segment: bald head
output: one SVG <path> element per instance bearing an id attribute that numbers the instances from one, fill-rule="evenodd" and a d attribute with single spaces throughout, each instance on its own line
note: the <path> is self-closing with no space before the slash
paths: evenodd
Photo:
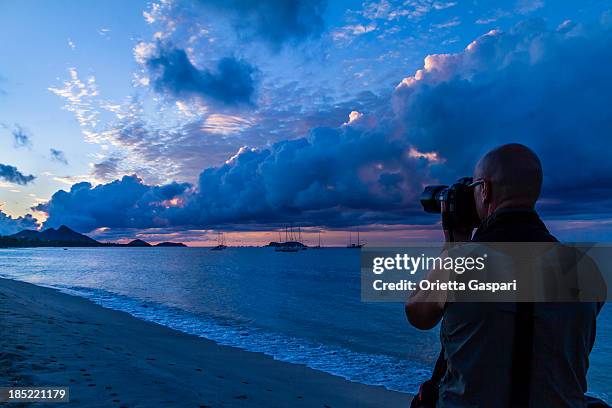
<path id="1" fill-rule="evenodd" d="M 481 178 L 488 182 L 488 197 L 483 198 L 492 206 L 496 208 L 505 207 L 533 207 L 540 194 L 542 182 L 542 167 L 539 159 L 533 151 L 524 145 L 514 143 L 500 146 L 492 150 L 482 157 L 476 166 L 474 174 L 475 178 Z"/>

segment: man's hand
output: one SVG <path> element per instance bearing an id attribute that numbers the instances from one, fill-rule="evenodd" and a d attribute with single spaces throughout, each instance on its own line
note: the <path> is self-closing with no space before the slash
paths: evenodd
<path id="1" fill-rule="evenodd" d="M 468 227 L 457 225 L 458 221 L 454 219 L 447 210 L 446 202 L 441 202 L 441 209 L 442 223 L 444 231 L 445 242 L 468 242 L 471 240 L 473 229 L 473 227 Z"/>
<path id="2" fill-rule="evenodd" d="M 423 330 L 427 330 L 436 326 L 442 317 L 447 298 L 447 290 L 434 290 L 422 291 L 418 289 L 412 293 L 405 306 L 405 313 L 410 324 L 419 329 Z M 429 271 L 425 279 L 431 282 L 448 282 L 450 277 L 450 272 L 445 269 L 434 269 Z M 439 257 L 444 258 L 448 256 L 447 250 L 444 250 Z"/>

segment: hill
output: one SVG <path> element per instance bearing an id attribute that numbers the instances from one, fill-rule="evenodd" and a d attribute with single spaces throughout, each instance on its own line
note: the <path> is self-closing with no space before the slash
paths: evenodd
<path id="1" fill-rule="evenodd" d="M 142 240 L 138 239 L 131 241 L 124 246 L 133 247 L 151 247 L 152 245 Z"/>
<path id="2" fill-rule="evenodd" d="M 157 247 L 187 247 L 187 245 L 183 244 L 184 243 L 170 242 L 162 242 L 155 245 Z"/>
<path id="3" fill-rule="evenodd" d="M 50 228 L 42 231 L 28 230 L 24 230 L 18 233 L 9 236 L 9 238 L 14 238 L 18 240 L 37 241 L 64 243 L 75 243 L 93 246 L 101 245 L 99 242 L 83 234 L 77 232 L 62 224 L 58 229 Z"/>
<path id="4" fill-rule="evenodd" d="M 152 247 L 152 245 L 140 239 L 136 239 L 126 244 L 112 243 L 102 243 L 83 234 L 77 232 L 64 225 L 56 229 L 49 228 L 42 231 L 32 230 L 24 230 L 9 236 L 0 236 L 0 247 L 4 248 L 21 247 L 95 247 L 99 246 L 104 247 Z M 163 242 L 154 246 L 166 247 L 185 247 L 185 244 L 177 242 Z"/>

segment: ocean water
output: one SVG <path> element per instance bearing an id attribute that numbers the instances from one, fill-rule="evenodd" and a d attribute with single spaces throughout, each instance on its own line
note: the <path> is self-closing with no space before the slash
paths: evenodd
<path id="1" fill-rule="evenodd" d="M 363 303 L 360 299 L 359 251 L 341 248 L 302 251 L 297 253 L 279 253 L 270 248 L 230 248 L 224 251 L 213 251 L 203 248 L 71 248 L 65 251 L 60 248 L 0 249 L 0 276 L 56 288 L 68 293 L 88 298 L 105 307 L 125 311 L 137 317 L 245 350 L 261 352 L 283 361 L 299 363 L 355 381 L 405 392 L 415 392 L 419 384 L 428 377 L 439 350 L 438 330 L 419 331 L 407 325 L 402 303 Z M 612 395 L 612 313 L 606 305 L 599 317 L 596 345 L 591 355 L 589 386 L 591 393 L 609 400 Z"/>

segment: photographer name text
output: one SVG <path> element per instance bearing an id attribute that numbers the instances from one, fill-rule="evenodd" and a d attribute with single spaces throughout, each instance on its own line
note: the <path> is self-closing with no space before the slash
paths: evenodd
<path id="1" fill-rule="evenodd" d="M 517 283 L 515 279 L 509 282 L 482 282 L 478 280 L 471 280 L 467 282 L 449 281 L 431 281 L 424 279 L 417 282 L 404 279 L 396 282 L 386 282 L 382 280 L 377 280 L 373 281 L 373 289 L 376 291 L 413 291 L 418 289 L 424 291 L 462 291 L 489 292 L 493 293 L 507 291 L 517 291 Z"/>

